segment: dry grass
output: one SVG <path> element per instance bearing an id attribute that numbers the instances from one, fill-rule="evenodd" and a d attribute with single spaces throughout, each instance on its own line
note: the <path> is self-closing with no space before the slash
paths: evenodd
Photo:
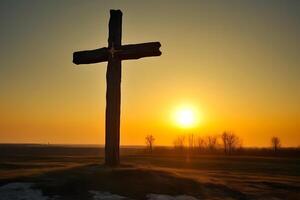
<path id="1" fill-rule="evenodd" d="M 300 158 L 238 156 L 222 156 L 206 155 L 196 156 L 156 154 L 150 155 L 144 154 L 140 151 L 136 152 L 131 149 L 127 153 L 123 151 L 122 160 L 123 165 L 113 169 L 100 165 L 103 161 L 101 150 L 85 148 L 81 149 L 65 149 L 60 147 L 59 149 L 43 149 L 39 148 L 23 150 L 16 154 L 7 150 L 6 154 L 2 153 L 0 159 L 0 185 L 16 181 L 36 183 L 36 186 L 49 196 L 59 195 L 66 199 L 87 199 L 91 198 L 90 190 L 105 191 L 136 199 L 145 199 L 147 194 L 152 193 L 176 195 L 187 194 L 202 199 L 223 199 L 227 198 L 236 199 L 300 199 Z"/>

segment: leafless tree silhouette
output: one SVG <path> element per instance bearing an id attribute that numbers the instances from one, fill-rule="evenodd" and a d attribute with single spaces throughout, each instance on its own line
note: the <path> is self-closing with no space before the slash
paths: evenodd
<path id="1" fill-rule="evenodd" d="M 188 135 L 188 147 L 190 151 L 193 151 L 195 145 L 194 136 L 195 135 L 192 134 Z"/>
<path id="2" fill-rule="evenodd" d="M 183 150 L 185 145 L 185 136 L 178 136 L 174 141 L 174 148 L 179 150 Z"/>
<path id="3" fill-rule="evenodd" d="M 207 146 L 210 151 L 214 151 L 216 149 L 217 145 L 217 141 L 218 137 L 213 135 L 209 136 L 207 138 Z"/>
<path id="4" fill-rule="evenodd" d="M 275 153 L 277 152 L 281 145 L 281 143 L 279 137 L 274 136 L 274 137 L 271 138 L 271 142 L 272 148 Z"/>
<path id="5" fill-rule="evenodd" d="M 231 132 L 226 132 L 226 131 L 221 135 L 222 143 L 223 141 L 223 146 L 225 154 L 230 154 L 236 149 L 241 146 L 241 141 L 239 137 L 233 133 Z"/>
<path id="6" fill-rule="evenodd" d="M 227 132 L 223 132 L 221 136 L 221 138 L 223 143 L 224 153 L 227 154 L 228 150 L 228 142 L 227 137 L 228 139 L 228 133 Z"/>
<path id="7" fill-rule="evenodd" d="M 146 136 L 145 139 L 146 145 L 148 150 L 152 153 L 153 149 L 153 146 L 155 139 L 153 135 L 150 134 Z"/>
<path id="8" fill-rule="evenodd" d="M 205 150 L 205 149 L 207 145 L 205 138 L 201 137 L 198 137 L 197 142 L 197 147 L 200 152 Z"/>

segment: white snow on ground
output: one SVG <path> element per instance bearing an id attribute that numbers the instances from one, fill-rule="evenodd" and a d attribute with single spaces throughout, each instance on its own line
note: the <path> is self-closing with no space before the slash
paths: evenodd
<path id="1" fill-rule="evenodd" d="M 15 183 L 10 183 L 0 187 L 0 200 L 50 200 L 47 196 L 43 196 L 42 192 L 39 190 L 35 189 L 31 189 L 31 188 L 33 185 L 33 183 L 29 183 L 13 182 Z"/>
<path id="2" fill-rule="evenodd" d="M 44 196 L 40 190 L 36 189 L 32 189 L 33 183 L 29 183 L 13 182 L 15 183 L 10 183 L 0 187 L 0 200 L 50 200 L 59 199 L 59 197 L 50 198 L 46 196 Z M 184 195 L 173 196 L 161 194 L 148 194 L 147 197 L 148 200 L 200 200 L 192 196 Z M 93 200 L 124 200 L 129 199 L 129 198 L 115 194 L 111 194 L 110 192 L 92 191 L 89 191 L 93 196 Z"/>
<path id="3" fill-rule="evenodd" d="M 128 198 L 119 195 L 113 194 L 112 194 L 109 192 L 93 191 L 89 191 L 92 195 L 93 193 L 93 199 L 96 200 L 124 200 Z"/>
<path id="4" fill-rule="evenodd" d="M 200 200 L 192 196 L 184 195 L 173 196 L 160 194 L 148 194 L 147 197 L 148 200 Z"/>
<path id="5" fill-rule="evenodd" d="M 145 197 L 147 197 L 147 200 L 200 200 L 192 196 L 184 195 L 173 196 L 161 194 L 149 194 Z M 92 191 L 88 191 L 93 195 L 93 199 L 96 200 L 125 200 L 129 199 L 129 198 L 115 194 L 111 194 L 110 192 Z"/>

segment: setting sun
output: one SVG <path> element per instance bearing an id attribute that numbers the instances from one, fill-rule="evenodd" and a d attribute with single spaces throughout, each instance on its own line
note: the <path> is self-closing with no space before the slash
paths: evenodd
<path id="1" fill-rule="evenodd" d="M 196 109 L 190 106 L 188 106 L 178 107 L 174 114 L 174 120 L 177 125 L 183 128 L 190 128 L 196 126 L 199 120 L 199 116 L 197 116 L 197 114 Z"/>

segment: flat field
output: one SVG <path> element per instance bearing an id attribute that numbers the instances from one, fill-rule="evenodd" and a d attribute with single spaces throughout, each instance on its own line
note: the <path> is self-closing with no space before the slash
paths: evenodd
<path id="1" fill-rule="evenodd" d="M 25 200 L 30 199 L 56 200 L 63 199 L 145 199 L 149 200 L 218 199 L 300 199 L 300 157 L 281 157 L 206 155 L 194 155 L 170 153 L 158 151 L 150 154 L 138 147 L 122 148 L 121 157 L 122 165 L 113 169 L 103 166 L 103 148 L 99 147 L 83 146 L 22 145 L 0 145 L 0 200 L 21 199 Z"/>

